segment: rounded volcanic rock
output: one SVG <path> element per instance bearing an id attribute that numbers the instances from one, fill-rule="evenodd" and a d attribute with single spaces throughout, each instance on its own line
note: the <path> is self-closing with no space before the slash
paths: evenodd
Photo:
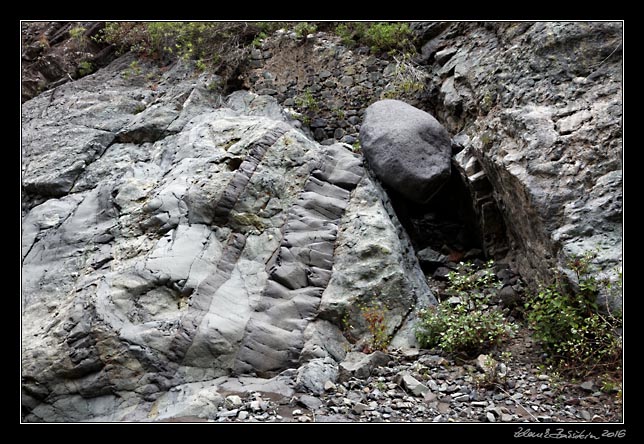
<path id="1" fill-rule="evenodd" d="M 448 132 L 435 118 L 428 113 L 399 100 L 388 99 L 375 102 L 366 109 L 363 123 L 360 129 L 360 141 L 365 156 L 377 177 L 384 183 L 412 201 L 423 203 L 429 201 L 448 179 L 450 175 L 451 142 Z"/>

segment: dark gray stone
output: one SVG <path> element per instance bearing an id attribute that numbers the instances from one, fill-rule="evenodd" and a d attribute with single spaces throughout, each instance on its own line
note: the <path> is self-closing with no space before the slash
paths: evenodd
<path id="1" fill-rule="evenodd" d="M 301 395 L 298 400 L 298 403 L 305 407 L 311 411 L 315 411 L 319 409 L 324 403 L 318 398 L 314 396 L 308 395 Z"/>
<path id="2" fill-rule="evenodd" d="M 316 141 L 322 141 L 326 139 L 327 139 L 327 135 L 323 128 L 316 128 L 314 132 L 314 136 Z"/>
<path id="3" fill-rule="evenodd" d="M 311 128 L 323 128 L 327 126 L 327 120 L 322 118 L 317 117 L 312 119 L 311 124 L 310 123 Z"/>
<path id="4" fill-rule="evenodd" d="M 381 100 L 367 107 L 360 131 L 360 141 L 365 156 L 378 178 L 409 199 L 419 203 L 426 203 L 440 189 L 449 177 L 451 172 L 451 144 L 449 135 L 443 126 L 429 114 L 403 102 L 396 100 Z"/>
<path id="5" fill-rule="evenodd" d="M 358 139 L 355 136 L 351 135 L 346 135 L 340 140 L 344 143 L 351 144 L 355 143 Z"/>
<path id="6" fill-rule="evenodd" d="M 511 308 L 515 307 L 521 302 L 521 298 L 520 294 L 515 291 L 512 286 L 505 286 L 497 293 L 497 297 L 504 306 Z"/>
<path id="7" fill-rule="evenodd" d="M 438 267 L 434 272 L 432 276 L 435 279 L 443 281 L 447 281 L 448 279 L 448 275 L 452 270 L 446 267 Z"/>
<path id="8" fill-rule="evenodd" d="M 354 84 L 354 80 L 352 76 L 348 75 L 344 75 L 346 76 L 342 76 L 339 81 L 340 85 L 344 86 L 345 87 L 350 87 Z"/>
<path id="9" fill-rule="evenodd" d="M 428 247 L 424 249 L 417 252 L 417 256 L 422 266 L 423 265 L 437 267 L 446 262 L 448 257 Z"/>

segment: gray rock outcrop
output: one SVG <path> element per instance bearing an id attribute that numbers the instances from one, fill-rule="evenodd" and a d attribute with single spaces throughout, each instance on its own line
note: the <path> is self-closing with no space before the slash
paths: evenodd
<path id="1" fill-rule="evenodd" d="M 433 298 L 412 255 L 402 259 L 409 244 L 392 211 L 381 200 L 382 192 L 363 169 L 361 158 L 342 144 L 321 146 L 290 125 L 274 99 L 240 91 L 224 99 L 207 89 L 210 79 L 179 63 L 166 72 L 142 64 L 142 73 L 134 78 L 123 74 L 132 60 L 126 55 L 96 73 L 43 94 L 23 104 L 22 363 L 24 419 L 28 421 L 155 420 L 195 415 L 213 419 L 232 386 L 288 394 L 279 373 L 302 366 L 300 384 L 316 392 L 322 383 L 316 363 L 323 364 L 322 374 L 329 380 L 348 349 L 337 307 L 356 325 L 355 336 L 365 333 L 353 303 L 358 299 L 389 304 L 388 328 L 392 334 L 402 325 L 417 299 L 430 303 Z M 151 90 L 144 79 L 157 77 L 157 87 Z"/>
<path id="2" fill-rule="evenodd" d="M 450 176 L 451 170 L 451 144 L 449 135 L 445 129 L 433 116 L 402 101 L 387 99 L 373 103 L 365 111 L 364 120 L 360 130 L 360 141 L 365 157 L 378 178 L 408 199 L 420 203 L 425 203 L 437 192 Z"/>
<path id="3" fill-rule="evenodd" d="M 420 54 L 413 66 L 422 72 L 423 91 L 406 91 L 402 101 L 372 101 L 395 93 L 400 62 L 344 46 L 339 36 L 321 32 L 304 39 L 279 31 L 251 51 L 249 64 L 237 79 L 249 90 L 222 96 L 216 91 L 228 79 L 197 72 L 183 61 L 161 69 L 143 61 L 133 70 L 134 55 L 125 55 L 84 78 L 76 71 L 81 57 L 96 69 L 113 59 L 113 49 L 67 42 L 72 22 L 24 26 L 22 113 L 22 412 L 24 421 L 152 421 L 194 417 L 211 420 L 238 413 L 233 405 L 225 412 L 227 397 L 258 392 L 289 398 L 296 390 L 318 393 L 336 381 L 367 374 L 387 361 L 386 354 L 362 355 L 370 338 L 362 311 L 365 306 L 382 310 L 391 347 L 411 352 L 416 309 L 435 303 L 409 238 L 396 215 L 387 188 L 419 204 L 427 203 L 454 170 L 464 180 L 481 233 L 481 249 L 491 257 L 504 257 L 529 285 L 552 279 L 559 270 L 576 279 L 566 263 L 573 256 L 596 250 L 591 270 L 599 277 L 619 278 L 622 260 L 622 24 L 618 22 L 433 23 L 411 24 L 419 33 Z M 418 253 L 423 265 L 438 278 L 447 279 L 439 245 Z M 519 296 L 509 285 L 496 296 L 505 306 L 519 304 Z M 359 134 L 371 171 L 351 149 Z M 85 24 L 84 39 L 93 36 L 102 25 Z M 605 296 L 620 307 L 621 291 Z"/>
<path id="4" fill-rule="evenodd" d="M 593 272 L 616 281 L 621 264 L 622 238 L 622 156 L 621 151 L 623 23 L 617 22 L 422 22 L 409 24 L 416 34 L 419 54 L 412 64 L 420 76 L 404 78 L 405 67 L 396 60 L 381 58 L 357 48 L 346 48 L 337 35 L 322 32 L 302 42 L 285 33 L 264 40 L 261 49 L 256 50 L 245 78 L 252 89 L 258 92 L 270 87 L 281 104 L 306 114 L 299 104 L 308 93 L 319 108 L 314 117 L 316 134 L 324 144 L 340 140 L 353 144 L 362 127 L 364 109 L 377 98 L 397 97 L 420 109 L 428 111 L 454 136 L 453 143 L 464 151 L 453 163 L 471 192 L 483 249 L 489 257 L 499 258 L 510 252 L 509 260 L 531 286 L 552 279 L 557 270 L 572 276 L 566 264 L 572 256 L 597 249 L 599 255 L 593 262 Z M 415 83 L 421 80 L 422 92 L 396 88 L 397 77 Z M 346 86 L 340 81 L 350 75 L 354 85 Z"/>
<path id="5" fill-rule="evenodd" d="M 427 70 L 430 74 L 429 106 L 435 116 L 454 134 L 458 134 L 466 151 L 456 158 L 465 179 L 475 187 L 489 181 L 494 199 L 505 222 L 514 266 L 529 283 L 552 280 L 555 271 L 562 271 L 575 279 L 567 264 L 571 257 L 594 251 L 598 254 L 592 264 L 592 271 L 598 277 L 618 278 L 622 257 L 622 54 L 623 24 L 619 22 L 538 22 L 534 23 L 452 23 L 423 44 Z M 482 203 L 477 210 L 482 216 L 492 199 L 481 195 Z M 612 294 L 612 304 L 621 306 L 621 294 Z"/>

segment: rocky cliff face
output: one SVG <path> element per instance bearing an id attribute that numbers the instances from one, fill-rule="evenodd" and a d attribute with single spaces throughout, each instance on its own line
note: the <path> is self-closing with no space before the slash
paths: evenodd
<path id="1" fill-rule="evenodd" d="M 209 79 L 180 64 L 164 73 L 148 66 L 134 79 L 124 75 L 131 60 L 128 55 L 96 73 L 26 102 L 23 107 L 23 355 L 24 402 L 28 420 L 157 420 L 159 403 L 171 403 L 170 394 L 185 388 L 186 401 L 164 415 L 195 414 L 208 403 L 201 398 L 205 380 L 214 389 L 230 375 L 252 375 L 267 378 L 316 358 L 335 364 L 343 359 L 349 344 L 341 332 L 342 320 L 354 324 L 356 338 L 363 332 L 357 303 L 383 303 L 388 313 L 387 333 L 394 334 L 416 306 L 434 301 L 407 240 L 381 188 L 365 171 L 361 158 L 342 144 L 320 146 L 290 125 L 273 99 L 240 91 L 224 99 L 206 90 Z M 150 90 L 144 79 L 157 75 L 158 87 Z M 412 340 L 407 331 L 401 343 Z"/>
<path id="2" fill-rule="evenodd" d="M 287 396 L 295 390 L 290 382 L 297 369 L 298 389 L 316 391 L 358 358 L 346 351 L 360 348 L 368 335 L 360 306 L 383 306 L 393 347 L 406 347 L 414 343 L 412 327 L 416 308 L 435 303 L 415 254 L 418 244 L 402 226 L 421 226 L 439 210 L 416 207 L 383 186 L 354 148 L 366 107 L 395 89 L 397 60 L 369 55 L 367 49 L 346 49 L 336 37 L 322 33 L 302 39 L 278 32 L 252 53 L 241 79 L 248 90 L 223 96 L 210 86 L 222 83 L 218 77 L 198 73 L 184 62 L 162 68 L 144 63 L 132 70 L 133 55 L 125 55 L 93 74 L 58 86 L 35 80 L 23 89 L 22 353 L 23 411 L 26 421 L 119 420 L 156 420 L 188 416 L 214 417 L 226 392 L 258 390 Z M 597 248 L 597 269 L 608 274 L 621 265 L 621 24 L 605 23 L 424 23 L 415 25 L 422 51 L 416 66 L 422 70 L 426 88 L 400 97 L 434 115 L 452 134 L 452 182 L 462 181 L 471 201 L 459 198 L 459 205 L 469 204 L 485 255 L 507 259 L 529 282 L 551 278 L 553 270 L 566 268 L 566 257 Z M 436 199 L 444 206 L 456 198 L 448 185 Z M 46 84 L 51 90 L 35 95 Z"/>
<path id="3" fill-rule="evenodd" d="M 297 102 L 305 93 L 315 99 L 317 119 L 310 121 L 310 134 L 322 143 L 356 142 L 366 107 L 381 98 L 397 97 L 434 115 L 452 133 L 454 149 L 462 152 L 453 158 L 453 166 L 472 196 L 471 210 L 475 215 L 482 250 L 495 259 L 506 257 L 531 285 L 552 279 L 555 269 L 572 276 L 566 265 L 571 256 L 597 251 L 594 265 L 598 274 L 615 279 L 621 266 L 622 212 L 622 23 L 616 22 L 458 23 L 428 22 L 411 24 L 418 37 L 419 55 L 411 65 L 397 58 L 370 56 L 368 48 L 345 48 L 336 37 L 321 33 L 303 40 L 286 33 L 264 42 L 262 50 L 256 50 L 245 77 L 248 88 L 274 96 L 283 105 L 307 113 Z M 423 84 L 422 92 L 408 86 Z M 422 214 L 415 223 L 423 224 Z M 450 199 L 449 194 L 438 199 Z"/>
<path id="4" fill-rule="evenodd" d="M 453 23 L 425 43 L 422 49 L 423 60 L 431 74 L 430 87 L 426 104 L 461 142 L 466 150 L 455 159 L 468 182 L 486 180 L 490 182 L 494 199 L 505 221 L 516 266 L 525 278 L 533 281 L 550 279 L 555 269 L 567 270 L 566 263 L 571 256 L 596 251 L 595 267 L 600 274 L 616 277 L 616 269 L 621 269 L 622 249 L 622 23 L 548 23 L 489 23 L 484 25 Z"/>

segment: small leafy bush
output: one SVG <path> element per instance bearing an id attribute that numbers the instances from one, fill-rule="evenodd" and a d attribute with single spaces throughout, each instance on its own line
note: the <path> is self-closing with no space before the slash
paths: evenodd
<path id="1" fill-rule="evenodd" d="M 416 328 L 416 337 L 421 347 L 426 348 L 438 347 L 449 353 L 463 352 L 467 355 L 472 355 L 486 351 L 499 344 L 514 333 L 516 327 L 507 321 L 501 311 L 497 309 L 480 310 L 468 308 L 466 303 L 459 303 L 453 306 L 445 302 L 439 306 L 421 310 L 419 314 L 420 320 Z"/>
<path id="2" fill-rule="evenodd" d="M 489 260 L 481 269 L 477 271 L 470 262 L 463 263 L 459 263 L 456 271 L 450 271 L 448 274 L 449 285 L 450 289 L 460 292 L 469 290 L 484 289 L 492 287 L 498 287 L 499 282 L 493 271 L 493 261 Z"/>
<path id="3" fill-rule="evenodd" d="M 313 33 L 317 31 L 317 25 L 313 23 L 307 22 L 298 22 L 294 27 L 294 31 L 297 38 L 301 38 Z"/>
<path id="4" fill-rule="evenodd" d="M 302 121 L 306 125 L 310 125 L 315 113 L 319 110 L 319 104 L 309 89 L 308 89 L 294 99 L 294 104 L 296 108 L 301 114 L 297 118 Z"/>
<path id="5" fill-rule="evenodd" d="M 365 40 L 373 52 L 383 52 L 395 49 L 402 49 L 408 47 L 411 40 L 411 31 L 407 23 L 393 23 L 379 22 L 368 27 L 365 32 Z"/>
<path id="6" fill-rule="evenodd" d="M 368 342 L 366 352 L 381 351 L 385 351 L 390 343 L 391 339 L 387 332 L 385 311 L 380 305 L 373 306 L 361 306 L 361 314 L 366 324 L 368 330 L 371 336 Z"/>
<path id="7" fill-rule="evenodd" d="M 166 61 L 175 59 L 194 60 L 198 70 L 209 70 L 227 75 L 232 74 L 246 57 L 258 35 L 271 29 L 270 24 L 254 22 L 108 22 L 96 40 L 114 45 L 122 52 L 131 51 L 149 59 Z"/>
<path id="8" fill-rule="evenodd" d="M 94 68 L 93 64 L 89 61 L 85 60 L 86 61 L 81 61 L 78 66 L 78 74 L 81 78 L 93 72 Z"/>
<path id="9" fill-rule="evenodd" d="M 373 53 L 392 51 L 391 50 L 407 51 L 411 48 L 412 40 L 412 33 L 407 23 L 393 22 L 344 22 L 336 26 L 335 30 L 335 34 L 339 36 L 345 45 L 351 47 L 358 45 L 362 45 L 369 46 Z"/>
<path id="10" fill-rule="evenodd" d="M 355 46 L 359 40 L 363 38 L 364 34 L 367 24 L 363 22 L 344 22 L 339 24 L 335 28 L 334 33 L 341 38 L 342 43 L 346 46 L 351 47 Z"/>
<path id="11" fill-rule="evenodd" d="M 586 376 L 597 370 L 610 369 L 619 361 L 621 353 L 621 340 L 615 332 L 621 327 L 621 318 L 607 307 L 606 313 L 601 313 L 596 300 L 600 287 L 605 284 L 592 275 L 589 267 L 594 254 L 588 254 L 571 260 L 568 265 L 576 273 L 578 280 L 578 290 L 573 290 L 559 276 L 553 284 L 541 286 L 539 290 L 526 304 L 526 317 L 537 339 L 549 355 L 549 361 L 563 371 L 580 376 Z"/>
<path id="12" fill-rule="evenodd" d="M 122 76 L 127 79 L 131 78 L 132 77 L 140 76 L 142 73 L 142 68 L 138 60 L 133 60 L 128 66 L 128 68 L 123 71 Z"/>
<path id="13" fill-rule="evenodd" d="M 453 296 L 436 306 L 424 309 L 419 312 L 419 321 L 415 330 L 416 337 L 421 347 L 428 348 L 438 347 L 449 353 L 463 353 L 469 356 L 484 352 L 501 343 L 516 332 L 517 326 L 506 319 L 502 311 L 489 305 L 491 292 L 500 285 L 492 269 L 493 264 L 490 260 L 483 269 L 477 270 L 470 262 L 459 264 L 458 270 L 448 274 L 449 285 L 446 293 Z"/>
<path id="14" fill-rule="evenodd" d="M 86 30 L 87 29 L 81 26 L 77 26 L 69 30 L 69 36 L 80 44 L 82 44 L 84 40 L 84 34 Z"/>
<path id="15" fill-rule="evenodd" d="M 308 88 L 305 92 L 295 98 L 294 101 L 296 107 L 302 110 L 309 111 L 316 111 L 319 109 L 319 105 L 317 101 Z"/>
<path id="16" fill-rule="evenodd" d="M 360 339 L 356 336 L 356 332 L 362 332 L 363 327 L 368 333 L 361 344 L 364 352 L 369 353 L 376 351 L 386 351 L 388 346 L 391 341 L 391 337 L 387 332 L 387 315 L 388 309 L 381 302 L 361 302 L 354 306 L 358 309 L 358 313 L 353 309 L 345 309 L 344 313 L 341 320 L 343 334 L 350 343 L 354 344 Z M 352 320 L 361 325 L 361 329 L 356 329 L 352 324 Z"/>

